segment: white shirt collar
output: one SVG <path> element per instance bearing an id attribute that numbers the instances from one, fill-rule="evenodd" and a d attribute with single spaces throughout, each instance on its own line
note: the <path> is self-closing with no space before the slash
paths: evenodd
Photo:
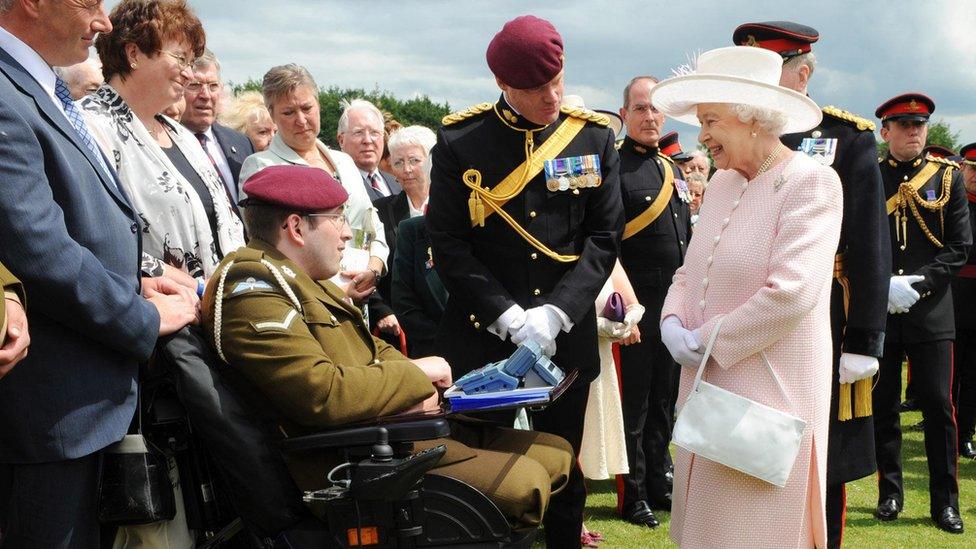
<path id="1" fill-rule="evenodd" d="M 50 65 L 34 50 L 28 45 L 5 29 L 0 25 L 0 47 L 5 51 L 31 75 L 51 98 L 57 107 L 64 110 L 55 93 L 56 76 Z"/>
<path id="2" fill-rule="evenodd" d="M 413 204 L 408 195 L 407 197 L 408 209 L 409 213 L 409 217 L 416 217 L 424 215 L 424 211 L 427 205 L 429 197 L 424 200 L 419 209 L 414 208 Z"/>

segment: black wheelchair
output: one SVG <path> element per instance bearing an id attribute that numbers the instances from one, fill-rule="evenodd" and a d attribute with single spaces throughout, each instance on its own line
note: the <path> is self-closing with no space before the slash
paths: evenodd
<path id="1" fill-rule="evenodd" d="M 514 531 L 500 511 L 484 494 L 456 479 L 429 473 L 445 451 L 443 445 L 415 454 L 413 442 L 446 437 L 451 431 L 446 419 L 440 418 L 385 423 L 323 432 L 289 439 L 275 429 L 274 419 L 256 413 L 264 399 L 215 355 L 197 328 L 185 328 L 159 345 L 154 368 L 164 381 L 150 385 L 152 415 L 157 437 L 168 440 L 179 465 L 188 525 L 199 532 L 198 548 L 303 548 L 348 547 L 395 548 L 430 547 L 510 548 L 531 547 L 537 530 Z M 301 494 L 287 469 L 283 455 L 324 449 L 341 455 L 343 463 L 329 473 L 329 488 Z"/>

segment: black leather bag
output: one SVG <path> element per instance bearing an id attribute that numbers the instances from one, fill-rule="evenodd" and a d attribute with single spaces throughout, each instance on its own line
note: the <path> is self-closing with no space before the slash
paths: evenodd
<path id="1" fill-rule="evenodd" d="M 176 512 L 174 492 L 168 469 L 168 459 L 159 450 L 152 447 L 142 434 L 141 394 L 137 407 L 135 433 L 126 435 L 123 440 L 103 450 L 100 456 L 100 468 L 98 488 L 98 517 L 101 524 L 117 526 L 144 524 L 174 519 Z"/>

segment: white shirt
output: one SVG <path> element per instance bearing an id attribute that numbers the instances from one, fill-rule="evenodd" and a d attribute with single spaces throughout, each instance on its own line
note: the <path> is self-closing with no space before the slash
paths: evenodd
<path id="1" fill-rule="evenodd" d="M 421 216 L 423 216 L 427 205 L 429 197 L 425 199 L 418 209 L 414 207 L 413 203 L 407 195 L 408 209 L 410 218 Z"/>
<path id="2" fill-rule="evenodd" d="M 224 182 L 235 202 L 239 200 L 237 185 L 234 179 L 226 158 L 214 135 L 212 126 L 203 134 L 207 136 L 206 145 L 206 150 L 213 159 Z"/>
<path id="3" fill-rule="evenodd" d="M 384 196 L 390 196 L 391 192 L 384 178 L 378 169 L 370 172 L 360 169 L 359 170 L 365 183 L 371 187 L 370 177 L 371 173 L 376 175 L 380 194 Z"/>
<path id="4" fill-rule="evenodd" d="M 0 47 L 5 51 L 33 77 L 47 94 L 59 111 L 67 117 L 61 102 L 55 94 L 56 76 L 52 68 L 35 50 L 0 26 Z"/>

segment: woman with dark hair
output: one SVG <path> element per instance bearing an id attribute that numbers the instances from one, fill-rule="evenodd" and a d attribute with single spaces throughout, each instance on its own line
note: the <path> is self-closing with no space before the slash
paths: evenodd
<path id="1" fill-rule="evenodd" d="M 183 0 L 124 0 L 110 14 L 114 32 L 99 35 L 94 43 L 102 63 L 106 83 L 80 103 L 88 125 L 109 162 L 118 173 L 121 184 L 143 222 L 144 271 L 156 275 L 167 273 L 195 286 L 188 278 L 204 279 L 210 276 L 224 254 L 244 244 L 243 229 L 217 173 L 192 134 L 175 121 L 160 113 L 182 97 L 185 84 L 192 78 L 191 64 L 205 49 L 205 35 L 200 21 Z"/>

